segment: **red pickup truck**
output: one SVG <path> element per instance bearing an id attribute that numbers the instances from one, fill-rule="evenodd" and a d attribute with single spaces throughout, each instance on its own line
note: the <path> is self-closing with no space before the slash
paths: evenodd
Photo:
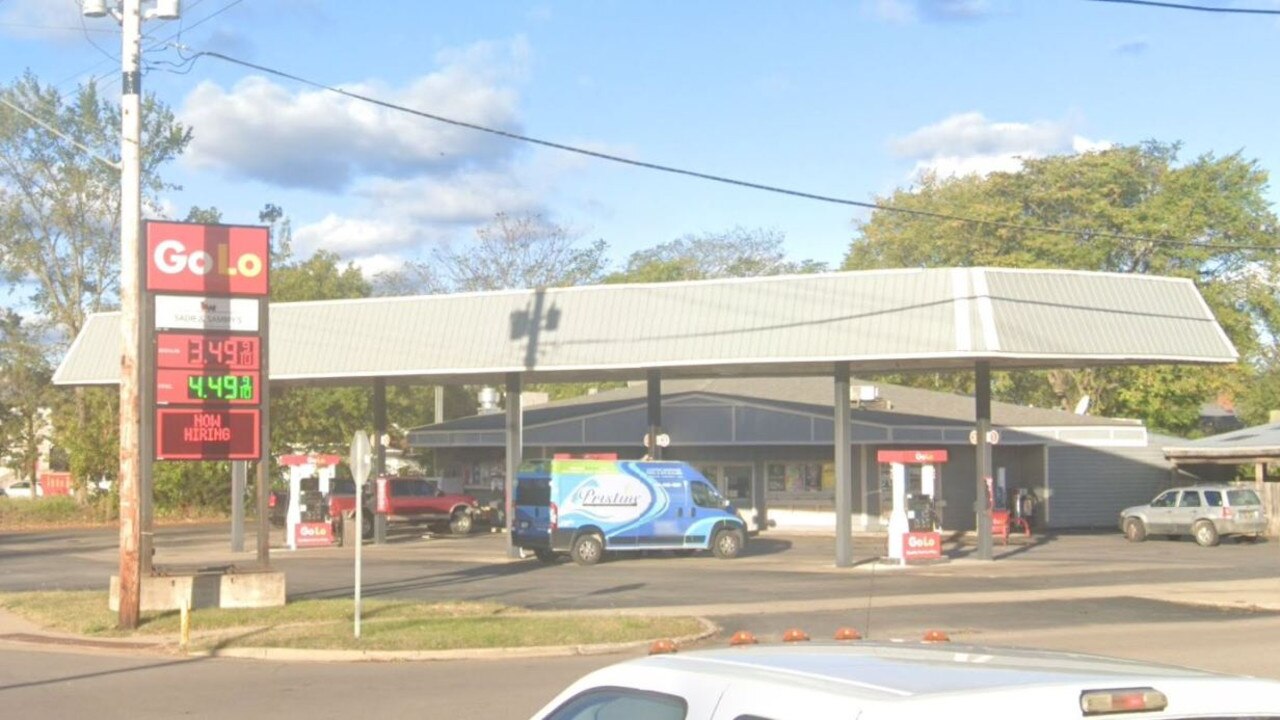
<path id="1" fill-rule="evenodd" d="M 462 494 L 446 494 L 435 480 L 418 477 L 383 476 L 378 478 L 372 478 L 365 484 L 362 534 L 367 539 L 374 535 L 374 512 L 386 514 L 388 522 L 425 524 L 448 527 L 450 532 L 456 535 L 469 535 L 477 522 L 492 522 L 490 508 L 480 506 L 473 496 Z M 354 483 L 348 480 L 335 482 L 329 498 L 331 516 L 354 520 L 355 503 Z"/>

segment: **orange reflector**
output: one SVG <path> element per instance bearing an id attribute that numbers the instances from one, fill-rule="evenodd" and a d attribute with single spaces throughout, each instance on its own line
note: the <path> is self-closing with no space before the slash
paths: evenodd
<path id="1" fill-rule="evenodd" d="M 860 640 L 863 638 L 857 629 L 849 627 L 841 627 L 836 632 L 834 636 L 835 640 L 843 641 Z"/>
<path id="2" fill-rule="evenodd" d="M 649 655 L 664 654 L 677 653 L 677 646 L 671 639 L 658 639 L 651 644 L 649 651 Z"/>
<path id="3" fill-rule="evenodd" d="M 950 642 L 950 639 L 947 633 L 937 630 L 929 630 L 924 633 L 922 640 L 927 643 L 937 643 Z"/>
<path id="4" fill-rule="evenodd" d="M 1163 711 L 1167 706 L 1167 697 L 1162 693 L 1152 688 L 1128 688 L 1124 689 L 1090 690 L 1082 692 L 1080 698 L 1080 706 L 1085 716 L 1089 716 L 1122 713 Z"/>
<path id="5" fill-rule="evenodd" d="M 782 638 L 784 642 L 800 642 L 809 641 L 810 639 L 808 634 L 802 630 L 797 628 L 792 628 L 785 631 Z"/>
<path id="6" fill-rule="evenodd" d="M 730 639 L 730 646 L 736 646 L 757 644 L 757 640 L 753 634 L 747 631 L 736 631 Z"/>

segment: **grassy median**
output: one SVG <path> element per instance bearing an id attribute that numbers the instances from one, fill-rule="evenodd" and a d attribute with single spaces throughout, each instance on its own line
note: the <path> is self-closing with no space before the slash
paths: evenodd
<path id="1" fill-rule="evenodd" d="M 231 610 L 203 609 L 191 611 L 191 648 L 268 647 L 356 650 L 432 650 L 616 643 L 695 635 L 703 626 L 693 617 L 659 617 L 540 614 L 496 604 L 457 602 L 427 603 L 389 600 L 365 600 L 362 605 L 362 638 L 353 638 L 354 605 L 352 600 L 301 600 L 279 608 Z M 108 610 L 106 593 L 95 591 L 52 591 L 0 594 L 0 606 L 51 630 L 94 637 L 154 639 L 177 643 L 181 623 L 177 612 L 144 612 L 136 632 L 116 629 L 117 615 Z"/>

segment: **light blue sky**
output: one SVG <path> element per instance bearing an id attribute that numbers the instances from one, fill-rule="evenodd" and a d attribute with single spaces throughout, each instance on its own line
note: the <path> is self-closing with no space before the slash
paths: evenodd
<path id="1" fill-rule="evenodd" d="M 194 51 L 209 50 L 439 114 L 652 162 L 865 202 L 909 183 L 921 168 L 960 172 L 1016 167 L 1016 156 L 1057 154 L 1151 138 L 1185 143 L 1184 155 L 1241 152 L 1274 173 L 1280 165 L 1280 18 L 1199 13 L 1073 0 L 878 0 L 835 2 L 680 1 L 514 2 L 341 2 L 330 0 L 184 0 L 182 43 Z M 302 252 L 326 246 L 374 271 L 443 241 L 464 247 L 476 225 L 497 212 L 535 210 L 610 244 L 614 259 L 685 234 L 764 226 L 785 232 L 789 255 L 839 264 L 853 235 L 857 210 L 614 165 L 493 138 L 378 109 L 207 57 L 176 75 L 177 50 L 164 47 L 148 50 L 146 84 L 193 126 L 196 141 L 168 175 L 186 188 L 166 199 L 169 215 L 181 217 L 191 205 L 218 206 L 227 222 L 252 223 L 265 201 L 282 205 L 292 219 Z M 76 0 L 0 0 L 0 64 L 14 77 L 25 67 L 70 93 L 79 81 L 98 76 L 109 93 L 118 88 L 119 34 L 112 20 L 81 21 Z M 176 34 L 179 24 L 150 22 L 143 28 L 155 41 Z M 1218 6 L 1280 8 L 1278 0 L 1203 1 Z"/>

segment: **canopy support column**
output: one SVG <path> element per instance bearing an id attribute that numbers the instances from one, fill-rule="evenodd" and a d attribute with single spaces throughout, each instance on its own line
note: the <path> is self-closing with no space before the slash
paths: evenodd
<path id="1" fill-rule="evenodd" d="M 518 473 L 522 460 L 522 435 L 523 431 L 521 397 L 522 387 L 522 376 L 518 373 L 507 373 L 506 379 L 506 470 L 504 488 L 504 513 L 507 539 L 506 546 L 507 557 L 521 557 L 520 551 L 514 546 L 511 530 L 514 517 L 514 490 Z"/>
<path id="2" fill-rule="evenodd" d="M 836 363 L 834 375 L 834 459 L 836 516 L 836 567 L 852 567 L 852 521 L 851 422 L 849 405 L 850 371 L 848 363 Z"/>
<path id="3" fill-rule="evenodd" d="M 975 504 L 977 536 L 978 540 L 977 557 L 982 560 L 993 560 L 993 534 L 992 529 L 993 489 L 991 448 L 988 437 L 991 425 L 990 363 L 985 361 L 978 361 L 975 366 L 976 454 L 976 496 Z"/>

